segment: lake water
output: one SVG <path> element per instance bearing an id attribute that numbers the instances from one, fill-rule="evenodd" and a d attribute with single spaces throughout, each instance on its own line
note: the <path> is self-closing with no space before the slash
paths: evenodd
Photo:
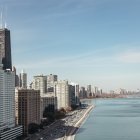
<path id="1" fill-rule="evenodd" d="M 90 113 L 89 117 L 86 119 L 84 123 L 81 127 L 77 133 L 75 140 L 140 140 L 140 98 L 136 98 L 132 99 L 131 98 L 127 99 L 99 99 L 93 102 L 96 102 L 96 106 L 94 110 Z"/>

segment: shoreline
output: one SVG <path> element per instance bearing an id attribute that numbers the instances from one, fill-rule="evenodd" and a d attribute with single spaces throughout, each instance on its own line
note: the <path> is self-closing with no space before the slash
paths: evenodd
<path id="1" fill-rule="evenodd" d="M 65 140 L 74 140 L 77 133 L 81 126 L 84 122 L 88 116 L 90 112 L 91 112 L 94 107 L 95 109 L 95 105 L 90 105 L 84 113 L 81 118 L 77 121 L 75 125 L 72 125 L 75 127 L 69 132 L 69 136 L 65 137 Z"/>

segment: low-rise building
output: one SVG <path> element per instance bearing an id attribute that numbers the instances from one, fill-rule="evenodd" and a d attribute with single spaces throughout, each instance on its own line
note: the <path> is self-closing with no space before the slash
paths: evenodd
<path id="1" fill-rule="evenodd" d="M 54 110 L 53 111 L 57 110 L 57 97 L 53 95 L 55 94 L 53 93 L 48 93 L 47 96 L 41 97 L 41 108 L 40 112 L 41 118 L 43 118 L 43 114 L 45 110 L 46 107 L 51 110 L 50 111 Z"/>

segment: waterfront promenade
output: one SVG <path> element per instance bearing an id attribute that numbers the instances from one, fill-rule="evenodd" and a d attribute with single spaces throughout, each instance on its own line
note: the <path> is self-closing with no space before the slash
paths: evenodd
<path id="1" fill-rule="evenodd" d="M 60 120 L 58 120 L 49 126 L 45 127 L 46 128 L 38 133 L 36 133 L 30 137 L 30 140 L 74 140 L 75 135 L 77 131 L 81 125 L 88 115 L 91 110 L 92 110 L 94 106 L 92 105 L 90 105 L 85 108 L 76 110 L 68 113 L 66 117 Z"/>
<path id="2" fill-rule="evenodd" d="M 92 105 L 88 106 L 88 107 L 83 113 L 81 117 L 82 118 L 79 118 L 75 124 L 74 124 L 72 128 L 74 129 L 69 130 L 67 136 L 63 139 L 66 140 L 74 140 L 76 133 L 81 125 L 88 116 L 90 112 L 95 106 L 93 105 Z"/>

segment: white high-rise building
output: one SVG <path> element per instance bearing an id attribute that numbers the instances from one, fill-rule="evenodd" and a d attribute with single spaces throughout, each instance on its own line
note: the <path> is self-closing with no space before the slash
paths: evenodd
<path id="1" fill-rule="evenodd" d="M 34 78 L 32 84 L 32 89 L 39 90 L 40 90 L 40 96 L 43 97 L 47 95 L 47 76 L 41 75 L 37 75 L 39 76 L 34 76 Z"/>
<path id="2" fill-rule="evenodd" d="M 58 78 L 58 77 L 59 76 L 55 75 L 49 74 L 51 75 L 47 75 L 47 92 L 54 92 L 54 82 L 56 82 Z"/>
<path id="3" fill-rule="evenodd" d="M 58 109 L 65 108 L 66 109 L 70 107 L 71 106 L 70 101 L 69 86 L 68 81 L 57 81 L 59 82 L 55 82 L 54 88 L 55 94 L 57 98 L 57 107 Z"/>
<path id="4" fill-rule="evenodd" d="M 19 76 L 19 86 L 22 88 L 26 89 L 27 87 L 27 73 L 24 72 L 24 70 L 22 70 Z"/>
<path id="5" fill-rule="evenodd" d="M 16 138 L 16 137 L 21 135 L 22 133 L 22 127 L 20 126 L 15 126 L 15 73 L 10 70 L 11 69 L 3 70 L 2 67 L 3 67 L 0 61 L 0 140 L 12 140 Z"/>
<path id="6" fill-rule="evenodd" d="M 0 104 L 1 104 L 0 106 L 3 106 L 3 107 L 0 112 L 1 116 L 0 114 L 0 122 L 1 126 L 7 127 L 13 127 L 15 124 L 15 110 L 14 112 L 15 108 L 14 95 L 14 77 L 15 77 L 14 73 L 9 70 L 6 71 L 0 70 L 0 96 L 1 94 L 0 100 Z M 5 124 L 7 125 L 4 125 Z M 1 127 L 0 128 L 1 130 Z"/>

